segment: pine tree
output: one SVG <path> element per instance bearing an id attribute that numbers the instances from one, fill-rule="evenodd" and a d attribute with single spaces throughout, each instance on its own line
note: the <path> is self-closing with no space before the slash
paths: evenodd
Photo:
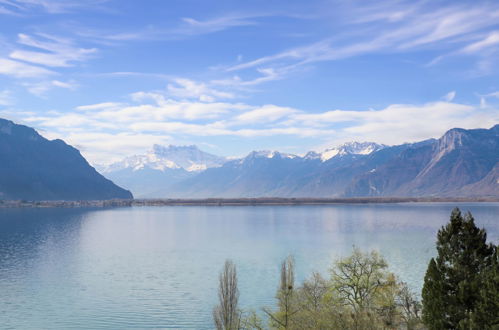
<path id="1" fill-rule="evenodd" d="M 473 315 L 472 319 L 474 327 L 477 328 L 486 330 L 491 329 L 499 329 L 499 250 L 496 246 L 492 264 L 481 276 L 481 283 L 479 293 L 480 297 Z"/>
<path id="2" fill-rule="evenodd" d="M 437 256 L 434 263 L 430 262 L 426 275 L 423 291 L 423 310 L 425 322 L 430 329 L 467 329 L 474 328 L 471 321 L 471 317 L 475 310 L 480 297 L 479 289 L 480 276 L 490 265 L 492 261 L 493 247 L 486 243 L 486 233 L 484 229 L 477 228 L 470 212 L 464 218 L 458 208 L 452 211 L 449 223 L 440 229 L 437 235 Z"/>
<path id="3" fill-rule="evenodd" d="M 422 294 L 423 304 L 423 322 L 428 325 L 430 329 L 440 330 L 441 329 L 446 329 L 446 321 L 445 306 L 442 299 L 443 295 L 441 274 L 433 257 L 430 261 L 424 280 L 424 286 Z"/>

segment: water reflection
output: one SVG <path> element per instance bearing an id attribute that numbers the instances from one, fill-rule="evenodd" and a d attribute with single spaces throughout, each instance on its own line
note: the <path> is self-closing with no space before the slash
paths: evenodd
<path id="1" fill-rule="evenodd" d="M 350 253 L 353 245 L 365 250 L 378 249 L 386 256 L 394 271 L 416 290 L 420 290 L 428 259 L 433 255 L 436 231 L 447 221 L 453 204 L 393 204 L 387 205 L 288 206 L 238 207 L 156 207 L 105 209 L 30 209 L 0 210 L 0 318 L 6 327 L 27 328 L 79 328 L 166 327 L 211 328 L 211 309 L 215 302 L 218 272 L 225 259 L 230 257 L 236 262 L 240 275 L 241 302 L 246 308 L 272 304 L 278 277 L 279 262 L 289 254 L 293 254 L 297 262 L 297 277 L 301 280 L 314 269 L 326 274 L 333 259 Z M 463 210 L 471 210 L 480 224 L 488 230 L 489 238 L 497 242 L 499 235 L 499 204 L 460 204 Z"/>

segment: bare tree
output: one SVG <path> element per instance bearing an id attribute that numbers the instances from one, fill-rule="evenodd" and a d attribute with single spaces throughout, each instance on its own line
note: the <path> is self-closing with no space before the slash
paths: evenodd
<path id="1" fill-rule="evenodd" d="M 240 328 L 241 318 L 240 312 L 238 308 L 239 291 L 237 284 L 237 273 L 235 264 L 231 260 L 227 260 L 219 277 L 219 288 L 218 292 L 219 304 L 214 309 L 213 314 L 215 326 L 219 330 L 236 330 Z"/>
<path id="2" fill-rule="evenodd" d="M 281 264 L 280 284 L 276 296 L 278 303 L 279 310 L 275 313 L 272 312 L 266 309 L 264 311 L 278 328 L 289 329 L 291 324 L 291 317 L 298 311 L 294 302 L 294 289 L 295 291 L 294 282 L 295 278 L 294 273 L 294 259 L 292 256 L 288 256 Z"/>
<path id="3" fill-rule="evenodd" d="M 408 330 L 414 329 L 418 329 L 421 325 L 421 318 L 420 313 L 422 309 L 421 303 L 417 299 L 414 294 L 409 288 L 406 283 L 402 282 L 398 284 L 397 304 L 401 311 L 401 316 L 406 325 Z"/>

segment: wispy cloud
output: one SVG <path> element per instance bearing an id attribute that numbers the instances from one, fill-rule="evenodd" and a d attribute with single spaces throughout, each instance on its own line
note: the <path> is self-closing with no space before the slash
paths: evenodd
<path id="1" fill-rule="evenodd" d="M 275 68 L 284 67 L 295 67 L 325 61 L 334 61 L 366 54 L 408 52 L 418 49 L 441 48 L 443 44 L 456 50 L 467 40 L 475 33 L 484 29 L 499 25 L 499 5 L 488 3 L 474 6 L 457 4 L 438 8 L 433 7 L 431 3 L 414 6 L 407 2 L 402 2 L 408 9 L 404 9 L 399 5 L 386 6 L 386 3 L 380 2 L 379 5 L 366 6 L 359 17 L 355 17 L 356 10 L 345 13 L 347 20 L 344 27 L 346 33 L 331 31 L 332 36 L 310 44 L 288 49 L 278 53 L 264 56 L 245 62 L 226 67 L 225 70 L 229 72 L 246 70 L 252 68 L 260 68 L 264 66 Z M 478 43 L 469 45 L 468 51 L 476 50 L 496 43 L 497 35 L 491 34 L 488 38 Z"/>
<path id="2" fill-rule="evenodd" d="M 267 16 L 270 14 L 236 15 L 238 14 L 228 14 L 221 16 L 202 20 L 189 17 L 185 17 L 180 19 L 177 24 L 168 26 L 156 25 L 154 26 L 150 25 L 132 30 L 128 31 L 119 30 L 115 31 L 106 31 L 80 27 L 76 26 L 72 27 L 78 35 L 103 42 L 117 42 L 159 40 L 171 40 L 180 39 L 219 32 L 233 28 L 258 25 L 258 18 Z"/>
<path id="3" fill-rule="evenodd" d="M 23 78 L 44 77 L 56 74 L 54 71 L 49 70 L 42 67 L 32 65 L 4 58 L 0 58 L 0 74 L 11 76 L 17 78 Z"/>
<path id="4" fill-rule="evenodd" d="M 269 123 L 274 122 L 278 120 L 300 112 L 298 110 L 287 107 L 283 107 L 272 105 L 265 105 L 263 106 L 243 113 L 237 116 L 232 120 L 231 124 L 246 125 L 256 123 Z"/>
<path id="5" fill-rule="evenodd" d="M 81 61 L 85 61 L 89 59 L 97 52 L 97 48 L 84 48 L 76 47 L 71 40 L 57 37 L 45 34 L 39 34 L 37 38 L 24 34 L 19 34 L 18 43 L 27 46 L 39 49 L 43 51 L 34 51 L 18 49 L 10 53 L 10 58 L 36 64 L 52 67 L 63 67 L 72 66 L 71 62 Z"/>
<path id="6" fill-rule="evenodd" d="M 454 91 L 450 91 L 450 92 L 443 96 L 443 100 L 447 101 L 445 102 L 449 102 L 453 101 L 456 95 L 456 92 Z"/>
<path id="7" fill-rule="evenodd" d="M 228 16 L 217 17 L 212 19 L 204 20 L 199 20 L 192 18 L 187 17 L 182 19 L 186 26 L 177 29 L 177 33 L 186 34 L 203 34 L 212 33 L 224 30 L 228 28 L 243 26 L 254 25 L 258 24 L 255 18 L 261 17 L 265 15 L 226 15 Z"/>
<path id="8" fill-rule="evenodd" d="M 74 81 L 65 82 L 57 80 L 46 80 L 48 81 L 31 82 L 27 82 L 22 84 L 30 93 L 36 96 L 41 97 L 45 97 L 46 93 L 55 88 L 59 88 L 71 90 L 75 90 L 78 86 Z"/>
<path id="9" fill-rule="evenodd" d="M 78 9 L 87 8 L 94 8 L 97 6 L 108 1 L 109 0 L 81 0 L 77 1 L 73 0 L 0 0 L 0 4 L 3 5 L 0 9 L 0 14 L 18 15 L 18 14 L 34 12 L 41 10 L 50 14 L 58 14 L 71 12 Z"/>
<path id="10" fill-rule="evenodd" d="M 490 33 L 487 36 L 481 40 L 472 43 L 468 45 L 461 50 L 462 53 L 470 54 L 482 51 L 486 48 L 492 47 L 498 45 L 499 45 L 499 31 L 494 31 Z"/>
<path id="11" fill-rule="evenodd" d="M 83 111 L 88 111 L 112 109 L 118 109 L 124 105 L 122 103 L 112 102 L 105 102 L 101 103 L 88 105 L 84 105 L 76 107 L 76 110 Z"/>
<path id="12" fill-rule="evenodd" d="M 196 82 L 192 80 L 183 78 L 176 78 L 173 82 L 167 85 L 167 90 L 170 95 L 174 97 L 189 99 L 197 99 L 204 102 L 212 102 L 219 99 L 230 99 L 236 96 L 232 93 L 228 92 L 219 90 L 209 87 L 206 83 L 202 83 Z"/>
<path id="13" fill-rule="evenodd" d="M 38 33 L 31 35 L 19 33 L 16 45 L 7 44 L 7 49 L 14 49 L 9 52 L 9 58 L 0 58 L 0 75 L 4 75 L 16 78 L 16 83 L 25 87 L 29 93 L 43 98 L 49 90 L 56 88 L 61 88 L 69 90 L 76 90 L 78 86 L 77 82 L 70 78 L 59 78 L 64 75 L 59 71 L 60 68 L 74 66 L 76 62 L 83 62 L 93 58 L 98 49 L 92 48 L 86 48 L 78 47 L 74 41 L 68 38 L 64 38 L 49 34 L 42 33 Z M 58 79 L 53 79 L 53 77 L 58 77 Z"/>

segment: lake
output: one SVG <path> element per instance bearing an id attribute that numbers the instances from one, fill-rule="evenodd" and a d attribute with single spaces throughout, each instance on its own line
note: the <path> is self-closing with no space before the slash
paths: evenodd
<path id="1" fill-rule="evenodd" d="M 211 311 L 217 300 L 218 275 L 227 257 L 235 262 L 238 270 L 241 307 L 246 309 L 272 305 L 279 278 L 279 264 L 288 255 L 294 255 L 296 262 L 297 277 L 300 282 L 315 269 L 327 277 L 328 269 L 336 258 L 349 255 L 354 245 L 366 251 L 376 249 L 386 257 L 392 270 L 416 292 L 420 292 L 428 261 L 435 253 L 436 231 L 448 221 L 452 208 L 458 206 L 464 211 L 472 211 L 478 225 L 487 229 L 489 240 L 499 242 L 499 203 L 409 203 L 403 204 L 332 205 L 318 206 L 197 206 L 141 207 L 102 209 L 0 209 L 0 327 L 29 329 L 36 328 L 64 329 L 73 328 L 212 328 Z"/>

